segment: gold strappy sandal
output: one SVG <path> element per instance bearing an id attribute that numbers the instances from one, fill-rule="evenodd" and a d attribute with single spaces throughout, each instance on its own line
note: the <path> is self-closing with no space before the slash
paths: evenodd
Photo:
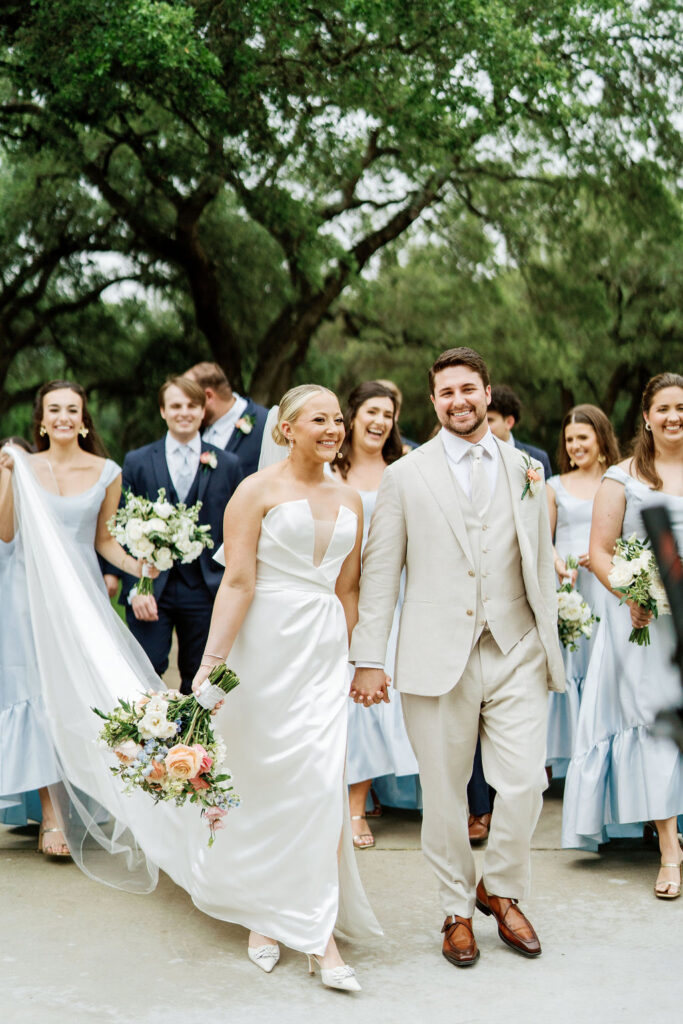
<path id="1" fill-rule="evenodd" d="M 372 833 L 368 832 L 357 835 L 353 835 L 352 838 L 353 846 L 359 850 L 371 849 L 375 844 L 375 839 Z M 366 820 L 364 815 L 351 815 L 351 821 L 364 821 Z"/>
<path id="2" fill-rule="evenodd" d="M 657 890 L 657 883 L 655 883 L 654 892 L 656 897 L 660 899 L 677 899 L 681 894 L 681 860 L 677 863 L 670 863 L 660 862 L 661 868 L 670 868 L 677 869 L 679 873 L 679 882 L 658 883 L 667 885 L 667 889 L 664 891 Z"/>
<path id="3" fill-rule="evenodd" d="M 62 858 L 69 858 L 71 855 L 61 829 L 55 827 L 49 828 L 45 828 L 41 825 L 39 829 L 38 844 L 38 852 L 50 856 Z M 62 847 L 60 850 L 52 849 L 45 849 L 44 844 L 44 836 L 49 833 L 58 833 L 62 835 Z"/>

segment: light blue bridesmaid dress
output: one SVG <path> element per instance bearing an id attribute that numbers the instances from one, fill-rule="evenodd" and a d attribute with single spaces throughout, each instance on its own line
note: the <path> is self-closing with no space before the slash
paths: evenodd
<path id="1" fill-rule="evenodd" d="M 26 824 L 29 819 L 40 821 L 42 817 L 38 789 L 58 782 L 60 778 L 54 755 L 42 698 L 32 634 L 24 565 L 16 540 L 9 543 L 0 542 L 0 598 L 2 610 L 0 616 L 0 823 L 17 826 Z M 78 546 L 94 578 L 104 587 L 94 547 L 97 521 L 107 488 L 121 472 L 116 463 L 106 460 L 98 481 L 83 493 L 71 497 L 44 492 L 57 519 Z"/>
<path id="2" fill-rule="evenodd" d="M 680 677 L 671 660 L 675 642 L 671 617 L 665 615 L 650 624 L 651 645 L 644 648 L 629 642 L 631 623 L 629 608 L 608 597 L 603 618 L 599 624 L 584 686 L 574 752 L 566 777 L 564 796 L 562 847 L 592 850 L 612 837 L 635 836 L 642 833 L 642 822 L 652 819 L 665 819 L 683 813 L 683 756 L 672 741 L 653 736 L 648 728 L 659 710 L 681 702 Z M 634 533 L 643 540 L 645 533 L 640 513 L 647 505 L 665 505 L 670 514 L 678 547 L 683 552 L 683 497 L 657 492 L 614 466 L 604 475 L 625 487 L 626 506 L 622 534 L 625 538 Z"/>
<path id="3" fill-rule="evenodd" d="M 562 693 L 549 693 L 549 704 L 547 744 L 547 764 L 552 767 L 553 777 L 560 778 L 565 776 L 574 748 L 582 692 L 591 653 L 598 627 L 594 625 L 592 638 L 579 638 L 577 651 L 563 650 L 566 678 L 566 691 Z M 557 518 L 555 534 L 555 549 L 564 560 L 570 555 L 578 556 L 588 552 L 593 501 L 573 496 L 564 486 L 558 474 L 546 481 L 554 491 L 557 509 Z M 576 587 L 596 615 L 602 620 L 606 601 L 611 597 L 592 572 L 582 566 L 578 571 Z"/>
<path id="4" fill-rule="evenodd" d="M 417 762 L 405 729 L 399 695 L 390 688 L 390 704 L 382 703 L 366 708 L 349 700 L 348 746 L 346 772 L 349 785 L 372 778 L 375 791 L 382 805 L 411 809 L 421 808 L 422 801 Z M 393 678 L 399 619 L 403 596 L 403 580 L 387 648 L 386 672 Z M 360 491 L 364 516 L 363 549 L 367 540 L 378 491 Z"/>

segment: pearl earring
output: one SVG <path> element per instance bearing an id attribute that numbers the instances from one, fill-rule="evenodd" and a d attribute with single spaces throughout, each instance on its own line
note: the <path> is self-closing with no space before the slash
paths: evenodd
<path id="1" fill-rule="evenodd" d="M 605 455 L 601 453 L 602 454 L 598 455 L 597 462 L 598 460 L 599 464 L 604 465 L 606 461 L 606 459 Z"/>
<path id="2" fill-rule="evenodd" d="M 645 430 L 649 432 L 653 431 L 652 430 L 651 426 L 648 421 L 645 424 Z"/>
<path id="3" fill-rule="evenodd" d="M 44 425 L 41 425 L 39 430 L 39 434 L 42 438 L 43 437 L 47 434 L 47 431 Z"/>
<path id="4" fill-rule="evenodd" d="M 88 428 L 85 427 L 85 425 L 82 425 L 78 431 L 79 435 L 83 438 L 87 437 L 89 432 Z"/>

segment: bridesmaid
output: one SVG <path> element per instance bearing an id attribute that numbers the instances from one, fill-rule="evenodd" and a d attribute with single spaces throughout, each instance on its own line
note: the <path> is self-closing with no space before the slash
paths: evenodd
<path id="1" fill-rule="evenodd" d="M 594 850 L 611 836 L 640 833 L 643 821 L 655 820 L 662 862 L 653 890 L 660 899 L 675 899 L 681 892 L 681 854 L 677 834 L 677 816 L 683 812 L 683 756 L 672 741 L 655 736 L 648 730 L 657 712 L 680 701 L 680 679 L 672 661 L 674 638 L 671 619 L 665 616 L 656 619 L 636 605 L 608 600 L 596 638 L 584 686 L 574 751 L 565 783 L 562 846 Z M 683 551 L 683 375 L 665 372 L 649 380 L 642 397 L 642 420 L 632 457 L 608 469 L 596 497 L 589 553 L 592 570 L 606 589 L 610 590 L 608 577 L 616 539 L 633 535 L 646 539 L 640 511 L 651 505 L 665 505 L 670 515 L 679 551 Z M 652 644 L 643 647 L 628 641 L 630 630 L 648 625 Z"/>
<path id="2" fill-rule="evenodd" d="M 561 427 L 558 455 L 560 474 L 550 477 L 546 485 L 551 530 L 554 542 L 555 568 L 561 583 L 571 580 L 599 618 L 603 618 L 606 592 L 590 569 L 589 544 L 593 502 L 604 471 L 619 460 L 619 448 L 613 429 L 606 415 L 595 405 L 584 404 L 573 407 L 566 415 Z M 597 625 L 590 639 L 580 638 L 577 651 L 563 650 L 568 689 L 563 693 L 551 693 L 549 699 L 547 766 L 554 777 L 564 777 L 572 755 L 582 690 Z M 569 570 L 565 561 L 569 555 L 574 555 L 579 563 L 579 570 Z"/>
<path id="3" fill-rule="evenodd" d="M 24 565 L 14 537 L 14 510 L 11 482 L 12 454 L 0 451 L 0 536 L 3 607 L 0 629 L 0 822 L 17 825 L 26 823 L 29 817 L 40 820 L 39 851 L 52 855 L 69 856 L 48 787 L 60 781 L 42 700 L 41 687 L 31 633 Z M 142 566 L 111 537 L 105 523 L 118 507 L 121 488 L 120 468 L 106 457 L 88 409 L 85 392 L 79 385 L 66 381 L 52 381 L 40 387 L 32 413 L 36 453 L 29 456 L 32 470 L 46 491 L 61 527 L 72 533 L 83 528 L 88 512 L 92 512 L 93 542 L 98 551 L 112 563 L 139 577 Z M 91 548 L 93 572 L 101 582 L 96 559 Z"/>
<path id="4" fill-rule="evenodd" d="M 393 806 L 418 807 L 418 766 L 405 730 L 400 701 L 395 700 L 388 704 L 383 702 L 367 709 L 351 701 L 349 711 L 349 735 L 347 759 L 347 777 L 354 846 L 358 849 L 374 847 L 374 838 L 366 821 L 366 806 L 373 780 L 382 802 Z M 367 540 L 371 519 L 384 469 L 401 456 L 403 447 L 397 424 L 397 408 L 395 396 L 382 382 L 370 381 L 359 384 L 349 395 L 345 417 L 346 435 L 333 471 L 359 492 L 363 506 L 364 523 L 363 546 Z M 399 598 L 387 652 L 386 672 L 392 676 L 401 603 Z"/>

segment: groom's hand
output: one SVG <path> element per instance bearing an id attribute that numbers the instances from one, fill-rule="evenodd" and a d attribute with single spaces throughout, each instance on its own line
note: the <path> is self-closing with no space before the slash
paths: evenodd
<path id="1" fill-rule="evenodd" d="M 368 707 L 383 701 L 389 704 L 390 700 L 387 687 L 388 678 L 381 668 L 357 668 L 352 681 L 350 691 L 350 697 L 356 702 Z"/>

